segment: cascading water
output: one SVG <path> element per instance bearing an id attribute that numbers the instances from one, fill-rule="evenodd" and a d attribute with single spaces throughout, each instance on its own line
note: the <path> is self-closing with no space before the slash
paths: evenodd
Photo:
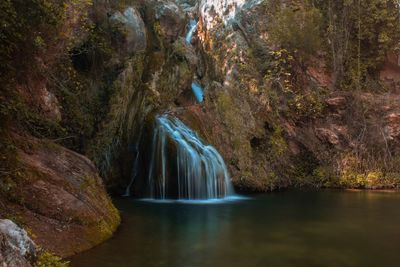
<path id="1" fill-rule="evenodd" d="M 135 159 L 132 172 L 131 180 L 128 185 L 125 191 L 124 197 L 128 197 L 130 196 L 131 188 L 138 174 L 139 164 L 140 155 L 139 146 L 139 141 L 135 146 Z"/>
<path id="2" fill-rule="evenodd" d="M 191 87 L 196 99 L 199 103 L 202 103 L 204 99 L 204 96 L 202 87 L 198 84 L 194 82 L 192 82 Z M 197 21 L 192 19 L 193 20 L 190 20 L 189 30 L 187 34 L 185 39 L 187 44 L 190 45 L 192 41 L 193 35 L 196 29 L 198 24 Z"/>
<path id="3" fill-rule="evenodd" d="M 203 90 L 202 90 L 201 86 L 194 82 L 193 81 L 191 87 L 194 94 L 196 98 L 199 103 L 203 102 L 204 98 Z"/>
<path id="4" fill-rule="evenodd" d="M 191 201 L 212 202 L 238 199 L 234 193 L 227 168 L 222 157 L 213 146 L 204 144 L 198 135 L 177 118 L 167 115 L 156 116 L 156 123 L 153 135 L 151 157 L 148 173 L 148 178 L 146 182 L 148 189 L 148 195 L 153 200 L 158 200 L 177 199 L 181 201 Z M 204 101 L 204 95 L 202 87 L 195 82 L 192 82 L 191 88 L 199 104 Z M 190 45 L 192 41 L 193 35 L 197 27 L 197 21 L 191 19 L 188 32 L 185 39 L 187 44 Z M 127 189 L 128 193 L 136 176 L 136 171 L 134 171 L 132 180 Z M 138 169 L 138 159 L 136 158 L 134 169 Z"/>
<path id="5" fill-rule="evenodd" d="M 196 133 L 190 129 L 182 122 L 178 119 L 165 115 L 156 117 L 156 126 L 154 132 L 151 159 L 148 180 L 149 191 L 151 197 L 157 199 L 168 199 L 170 198 L 192 200 L 226 198 L 234 195 L 234 190 L 230 180 L 227 168 L 221 156 L 215 148 L 210 145 L 205 145 Z"/>
<path id="6" fill-rule="evenodd" d="M 194 33 L 197 28 L 197 21 L 195 20 L 190 20 L 189 30 L 187 34 L 185 39 L 187 44 L 191 44 L 191 43 L 193 36 Z"/>

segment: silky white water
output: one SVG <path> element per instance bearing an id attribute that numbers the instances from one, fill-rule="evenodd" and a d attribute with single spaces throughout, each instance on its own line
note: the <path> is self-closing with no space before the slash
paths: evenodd
<path id="1" fill-rule="evenodd" d="M 227 168 L 222 157 L 214 147 L 210 145 L 204 144 L 198 135 L 177 118 L 167 115 L 156 116 L 156 123 L 153 136 L 152 151 L 148 180 L 149 194 L 152 199 L 183 199 L 190 200 L 227 198 L 234 195 L 234 191 Z"/>
<path id="2" fill-rule="evenodd" d="M 200 103 L 202 103 L 204 99 L 204 95 L 203 90 L 201 86 L 194 82 L 192 82 L 191 89 L 192 87 L 192 92 L 193 92 L 195 96 L 197 101 Z"/>
<path id="3" fill-rule="evenodd" d="M 187 44 L 191 44 L 191 43 L 193 36 L 193 35 L 197 28 L 197 22 L 196 20 L 192 20 L 190 21 L 189 30 L 187 34 L 185 39 Z"/>

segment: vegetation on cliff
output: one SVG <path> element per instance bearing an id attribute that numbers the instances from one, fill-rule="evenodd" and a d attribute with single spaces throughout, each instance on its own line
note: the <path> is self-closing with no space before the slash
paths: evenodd
<path id="1" fill-rule="evenodd" d="M 213 140 L 231 163 L 231 169 L 236 185 L 245 190 L 272 190 L 280 187 L 295 186 L 368 188 L 398 188 L 400 169 L 396 167 L 399 153 L 397 129 L 398 77 L 398 45 L 400 41 L 399 1 L 263 1 L 260 5 L 248 6 L 240 10 L 233 21 L 224 21 L 225 14 L 206 13 L 207 22 L 199 33 L 207 60 L 209 78 L 223 84 L 219 94 L 229 95 L 233 108 L 224 109 L 224 105 L 211 92 L 206 113 L 216 121 L 218 135 L 228 135 L 222 138 L 214 135 Z M 215 112 L 210 108 L 214 105 L 225 112 Z M 224 27 L 231 22 L 232 29 Z M 224 147 L 235 147 L 234 151 Z M 242 108 L 238 112 L 235 107 Z"/>
<path id="2" fill-rule="evenodd" d="M 338 108 L 326 103 L 327 93 L 334 92 L 347 91 L 349 109 L 343 114 L 339 111 L 340 118 L 331 122 L 336 127 L 344 127 L 337 125 L 352 121 L 353 125 L 343 126 L 350 129 L 348 138 L 352 139 L 345 149 L 330 149 L 334 159 L 324 163 L 320 155 L 306 156 L 293 175 L 300 178 L 298 182 L 318 186 L 359 187 L 364 188 L 397 187 L 400 169 L 396 168 L 398 155 L 397 142 L 388 141 L 385 131 L 391 126 L 377 125 L 372 110 L 377 111 L 376 104 L 362 94 L 385 92 L 392 92 L 396 89 L 381 80 L 380 75 L 383 66 L 388 59 L 388 54 L 397 50 L 400 40 L 399 5 L 398 1 L 372 0 L 370 1 L 290 1 L 284 5 L 279 1 L 272 1 L 267 4 L 267 13 L 273 18 L 269 28 L 271 39 L 280 49 L 271 52 L 272 62 L 276 62 L 268 73 L 267 78 L 283 89 L 289 102 L 291 117 L 300 122 L 310 119 L 317 123 L 322 120 L 320 116 L 327 116 L 331 108 Z M 328 87 L 313 85 L 303 79 L 309 74 L 310 67 L 317 62 L 326 62 L 325 73 L 328 73 Z M 305 177 L 304 166 L 311 169 Z M 388 104 L 387 109 L 392 112 L 394 108 Z M 331 140 L 334 146 L 338 147 L 338 142 Z M 321 131 L 328 135 L 334 132 Z"/>
<path id="3" fill-rule="evenodd" d="M 238 9 L 229 21 L 224 18 L 234 9 L 218 12 L 192 9 L 192 16 L 200 17 L 197 34 L 191 45 L 186 45 L 183 35 L 189 19 L 178 4 L 166 1 L 127 1 L 117 2 L 81 0 L 5 0 L 0 2 L 0 84 L 0 154 L 0 215 L 26 220 L 27 209 L 76 226 L 89 240 L 78 249 L 85 249 L 109 237 L 119 222 L 119 216 L 107 196 L 96 170 L 81 153 L 94 161 L 108 187 L 118 193 L 129 181 L 133 162 L 133 145 L 146 154 L 149 137 L 140 133 L 151 128 L 150 123 L 156 112 L 171 112 L 180 117 L 219 150 L 228 163 L 236 187 L 249 191 L 264 191 L 293 186 L 377 188 L 398 188 L 400 184 L 399 149 L 400 127 L 398 63 L 393 63 L 389 55 L 398 55 L 400 39 L 399 2 L 392 0 L 343 1 L 323 0 L 264 1 Z M 58 213 L 42 197 L 45 189 L 68 199 L 88 197 L 104 203 L 106 213 L 100 222 L 80 209 L 64 211 L 72 221 Z M 205 103 L 196 104 L 190 90 L 190 84 L 194 79 L 205 87 Z M 77 183 L 55 181 L 54 176 L 65 180 L 71 161 L 80 164 L 81 169 L 69 177 Z M 385 65 L 392 79 L 388 81 L 381 78 Z M 32 191 L 43 203 L 29 201 Z M 51 215 L 40 207 L 50 207 Z"/>
<path id="4" fill-rule="evenodd" d="M 355 90 L 365 89 L 377 79 L 380 68 L 386 59 L 388 52 L 398 48 L 400 37 L 399 10 L 399 2 L 395 0 L 341 1 L 326 1 L 311 0 L 307 1 L 289 1 L 284 5 L 279 1 L 268 1 L 268 15 L 272 17 L 270 28 L 271 38 L 300 59 L 316 55 L 323 52 L 326 56 L 330 63 L 330 68 L 333 73 L 335 86 L 340 89 Z"/>
<path id="5" fill-rule="evenodd" d="M 87 0 L 70 0 L 61 1 L 35 0 L 29 1 L 8 0 L 0 2 L 0 35 L 1 81 L 0 104 L 1 137 L 0 150 L 2 155 L 0 159 L 0 217 L 13 219 L 30 231 L 35 241 L 45 249 L 64 257 L 89 248 L 109 238 L 119 224 L 119 215 L 108 196 L 94 166 L 88 159 L 72 151 L 84 152 L 89 140 L 94 136 L 95 128 L 101 118 L 102 102 L 107 94 L 93 90 L 90 75 L 82 75 L 83 70 L 74 65 L 74 59 L 83 53 L 80 49 L 83 43 L 94 43 L 90 40 L 97 38 L 96 47 L 87 48 L 89 52 L 96 52 L 97 58 L 105 56 L 107 52 L 107 44 L 89 17 L 94 2 Z M 55 257 L 44 254 L 38 265 L 46 266 L 57 261 Z"/>

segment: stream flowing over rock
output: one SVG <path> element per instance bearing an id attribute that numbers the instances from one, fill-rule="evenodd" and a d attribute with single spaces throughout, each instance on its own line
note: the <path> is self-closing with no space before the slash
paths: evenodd
<path id="1" fill-rule="evenodd" d="M 96 161 L 105 177 L 107 185 L 122 194 L 127 195 L 126 189 L 136 196 L 144 196 L 142 181 L 148 177 L 151 141 L 149 136 L 142 138 L 138 147 L 140 156 L 128 147 L 136 147 L 141 132 L 154 131 L 153 121 L 157 114 L 171 113 L 200 136 L 205 142 L 213 145 L 225 161 L 235 187 L 245 191 L 267 191 L 296 185 L 303 186 L 309 182 L 293 177 L 313 177 L 309 183 L 318 186 L 341 185 L 354 182 L 355 176 L 348 181 L 342 180 L 353 150 L 363 151 L 374 138 L 380 147 L 394 147 L 398 141 L 395 115 L 398 97 L 377 95 L 375 99 L 357 93 L 351 94 L 340 91 L 331 91 L 333 80 L 324 60 L 314 56 L 303 68 L 294 63 L 292 72 L 301 82 L 301 90 L 294 92 L 283 91 L 268 78 L 268 71 L 274 71 L 276 62 L 275 55 L 277 48 L 269 38 L 271 23 L 267 1 L 215 0 L 195 1 L 132 1 L 132 7 L 141 11 L 142 20 L 146 22 L 148 40 L 145 57 L 135 56 L 135 65 L 141 67 L 132 71 L 131 64 L 123 70 L 114 82 L 129 100 L 124 102 L 119 118 L 110 120 L 119 121 L 118 130 L 114 129 L 113 146 L 104 150 L 107 157 Z M 371 106 L 370 111 L 382 110 L 373 114 L 367 112 L 365 125 L 354 125 L 349 117 L 353 104 Z M 367 171 L 361 186 L 371 186 Z M 383 121 L 384 125 L 377 129 L 377 121 Z M 132 172 L 136 178 L 132 183 Z M 144 121 L 145 127 L 138 126 Z"/>
<path id="2" fill-rule="evenodd" d="M 156 124 L 153 139 L 152 150 L 148 182 L 150 197 L 163 199 L 172 198 L 191 200 L 198 199 L 213 199 L 222 198 L 233 196 L 234 192 L 228 171 L 223 159 L 216 149 L 210 145 L 204 144 L 197 134 L 190 129 L 177 118 L 171 118 L 167 115 L 163 115 L 156 118 Z"/>
<path id="3" fill-rule="evenodd" d="M 1 80 L 0 135 L 0 218 L 19 218 L 32 232 L 38 245 L 61 256 L 68 256 L 93 247 L 112 235 L 121 220 L 108 194 L 144 197 L 151 195 L 160 198 L 175 197 L 190 198 L 223 197 L 232 194 L 231 183 L 238 191 L 262 192 L 291 187 L 399 188 L 400 128 L 400 57 L 393 46 L 379 53 L 380 62 L 368 69 L 374 75 L 363 77 L 363 87 L 354 89 L 354 83 L 342 87 L 328 50 L 322 46 L 311 54 L 305 54 L 298 48 L 290 50 L 285 42 L 276 41 L 286 33 L 276 32 L 276 24 L 283 23 L 278 15 L 296 19 L 305 10 L 289 8 L 288 1 L 282 1 L 272 9 L 273 0 L 159 0 L 97 1 L 50 0 L 38 1 L 23 8 L 5 3 L 7 16 L 2 26 L 12 42 L 2 50 Z M 369 62 L 370 44 L 364 40 L 361 59 Z M 290 33 L 298 27 L 297 35 L 309 33 L 301 22 L 295 27 L 285 27 Z M 169 177 L 176 173 L 180 184 L 171 190 Z M 325 9 L 317 10 L 313 7 L 320 20 Z M 395 35 L 389 34 L 377 39 L 385 41 Z M 321 35 L 321 43 L 330 43 L 325 35 Z M 383 9 L 391 13 L 398 5 Z M 360 36 L 377 36 L 376 32 Z M 357 73 L 354 68 L 347 73 Z"/>

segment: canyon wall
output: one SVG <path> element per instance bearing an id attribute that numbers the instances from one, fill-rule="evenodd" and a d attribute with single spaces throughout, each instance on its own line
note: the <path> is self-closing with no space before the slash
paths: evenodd
<path id="1" fill-rule="evenodd" d="M 385 61 L 377 67 L 377 78 L 362 88 L 351 90 L 340 87 L 328 56 L 324 49 L 304 58 L 290 52 L 273 38 L 272 32 L 276 27 L 274 13 L 267 1 L 248 0 L 154 1 L 134 0 L 122 2 L 101 0 L 83 1 L 50 1 L 50 6 L 18 6 L 17 2 L 2 9 L 11 14 L 18 13 L 27 20 L 20 25 L 30 26 L 28 34 L 19 28 L 6 28 L 9 40 L 18 45 L 26 44 L 26 49 L 6 50 L 2 80 L 4 87 L 1 97 L 1 153 L 0 216 L 17 222 L 31 232 L 35 243 L 64 257 L 92 247 L 110 236 L 119 223 L 120 218 L 105 190 L 115 194 L 124 194 L 128 185 L 136 178 L 130 193 L 141 197 L 141 181 L 147 177 L 149 152 L 153 134 L 154 119 L 157 114 L 168 113 L 181 119 L 223 155 L 237 191 L 262 192 L 291 187 L 399 188 L 400 92 L 400 69 L 397 52 L 390 50 Z M 193 81 L 203 90 L 204 100 L 199 103 L 192 91 Z M 184 39 L 192 21 L 198 21 L 191 42 Z M 29 23 L 29 15 L 36 19 L 38 13 L 42 14 L 38 23 Z M 140 168 L 133 171 L 137 156 Z M 17 30 L 24 34 L 13 36 Z"/>

